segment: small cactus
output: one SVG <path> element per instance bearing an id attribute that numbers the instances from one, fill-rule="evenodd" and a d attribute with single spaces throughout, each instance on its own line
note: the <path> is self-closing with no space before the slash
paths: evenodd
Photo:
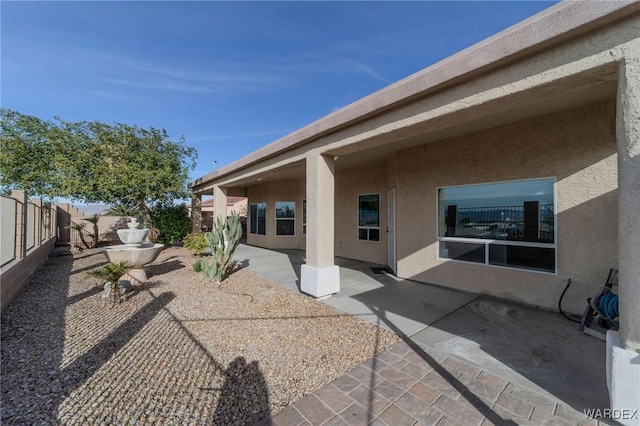
<path id="1" fill-rule="evenodd" d="M 233 254 L 239 243 L 242 233 L 242 227 L 240 221 L 240 216 L 235 212 L 223 221 L 220 217 L 216 218 L 212 231 L 204 234 L 207 244 L 211 251 L 211 259 L 203 258 L 201 262 L 202 271 L 207 278 L 218 283 L 224 279 L 232 260 Z"/>

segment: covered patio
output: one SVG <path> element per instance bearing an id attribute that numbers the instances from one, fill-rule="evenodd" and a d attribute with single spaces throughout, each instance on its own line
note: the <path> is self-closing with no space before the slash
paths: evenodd
<path id="1" fill-rule="evenodd" d="M 350 293 L 338 258 L 353 258 L 386 266 L 399 277 L 555 311 L 564 285 L 570 280 L 574 285 L 565 300 L 565 310 L 574 314 L 583 312 L 586 299 L 597 293 L 609 268 L 619 270 L 620 330 L 608 332 L 607 357 L 598 370 L 607 372 L 611 409 L 636 410 L 640 396 L 638 358 L 640 347 L 640 216 L 640 130 L 637 125 L 640 115 L 640 40 L 638 36 L 639 2 L 563 2 L 459 53 L 330 114 L 234 162 L 195 180 L 192 186 L 197 195 L 213 195 L 215 205 L 223 206 L 228 196 L 247 196 L 250 204 L 248 244 L 276 250 L 306 249 L 306 256 L 298 274 L 299 289 L 317 298 Z M 493 209 L 498 218 L 478 223 L 475 215 L 458 216 L 470 199 L 481 200 L 472 207 Z M 390 319 L 363 301 L 358 301 L 361 315 Z M 529 211 L 515 220 L 509 218 L 513 206 Z M 379 293 L 398 291 L 403 283 L 395 283 Z M 400 303 L 415 303 L 410 291 Z"/>

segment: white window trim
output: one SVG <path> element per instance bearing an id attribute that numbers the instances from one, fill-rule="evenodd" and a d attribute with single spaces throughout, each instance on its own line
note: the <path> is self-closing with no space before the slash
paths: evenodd
<path id="1" fill-rule="evenodd" d="M 555 243 L 518 242 L 520 241 L 501 240 L 491 239 L 473 238 L 454 237 L 437 237 L 441 241 L 446 241 L 466 243 L 491 244 L 495 244 L 509 246 L 520 246 L 524 247 L 545 248 L 555 248 Z"/>
<path id="2" fill-rule="evenodd" d="M 256 206 L 259 204 L 264 204 L 265 206 L 265 225 L 264 234 L 261 234 L 257 232 L 255 233 L 251 232 L 251 226 L 252 222 L 249 223 L 249 228 L 248 232 L 250 235 L 265 236 L 266 236 L 266 215 L 268 207 L 268 203 L 264 202 L 255 202 L 257 203 L 253 203 L 249 204 L 249 219 L 251 222 L 251 206 Z M 258 223 L 256 223 L 256 231 L 258 231 Z M 257 207 L 256 209 L 256 221 L 257 219 Z"/>
<path id="3" fill-rule="evenodd" d="M 296 210 L 296 202 L 294 201 L 276 201 L 274 204 L 274 209 L 275 223 L 274 221 L 275 229 L 275 233 L 276 237 L 295 237 L 296 235 L 296 215 L 297 217 Z M 294 205 L 294 218 L 278 218 L 276 213 L 277 207 L 276 207 L 278 203 L 293 203 Z M 278 229 L 277 224 L 278 220 L 289 220 L 294 222 L 293 227 L 294 233 L 290 235 L 288 235 L 278 234 Z"/>
<path id="4" fill-rule="evenodd" d="M 381 243 L 380 227 L 382 196 L 381 198 L 381 193 L 364 193 L 357 195 L 356 202 L 357 207 L 356 210 L 356 240 L 368 243 L 373 243 L 377 244 Z M 368 195 L 377 195 L 379 204 L 378 209 L 378 219 L 379 223 L 378 227 L 364 226 L 359 226 L 359 213 L 360 207 L 359 198 L 362 196 L 366 196 Z M 359 229 L 377 229 L 379 232 L 379 236 L 378 241 L 368 239 L 364 240 L 359 238 Z"/>
<path id="5" fill-rule="evenodd" d="M 436 202 L 435 209 L 436 233 L 438 244 L 435 244 L 436 258 L 443 261 L 477 265 L 495 268 L 557 276 L 558 274 L 558 231 L 557 220 L 558 216 L 557 207 L 557 180 L 555 176 L 545 176 L 532 178 L 496 181 L 468 184 L 441 186 L 437 187 L 435 196 Z M 476 186 L 500 183 L 508 183 L 525 182 L 535 180 L 544 180 L 549 179 L 553 180 L 554 218 L 554 243 L 545 243 L 523 242 L 489 239 L 466 238 L 456 237 L 440 237 L 439 233 L 440 229 L 439 214 L 439 193 L 441 189 L 460 187 Z M 546 248 L 554 248 L 554 256 L 555 270 L 552 272 L 532 269 L 520 268 L 490 264 L 488 259 L 489 253 L 489 244 L 496 244 L 527 247 Z M 444 241 L 485 244 L 485 262 L 481 263 L 440 257 L 440 241 Z"/>

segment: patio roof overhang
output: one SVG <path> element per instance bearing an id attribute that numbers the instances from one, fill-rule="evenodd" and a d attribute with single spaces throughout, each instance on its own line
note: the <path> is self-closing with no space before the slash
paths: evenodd
<path id="1" fill-rule="evenodd" d="M 561 51 L 555 58 L 556 63 L 541 64 L 536 70 L 536 62 L 523 63 L 528 59 L 640 12 L 640 1 L 598 2 L 585 2 L 562 2 L 496 35 L 318 120 L 228 165 L 214 171 L 191 183 L 195 194 L 210 194 L 214 184 L 230 188 L 244 188 L 262 181 L 304 177 L 306 153 L 313 150 L 337 157 L 336 168 L 349 167 L 383 158 L 391 152 L 520 120 L 607 99 L 616 99 L 618 58 L 585 62 L 583 68 L 575 69 L 576 57 L 569 52 L 563 60 Z M 607 50 L 605 45 L 594 50 Z"/>

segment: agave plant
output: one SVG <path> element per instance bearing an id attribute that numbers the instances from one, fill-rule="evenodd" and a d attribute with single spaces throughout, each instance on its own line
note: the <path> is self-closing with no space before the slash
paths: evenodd
<path id="1" fill-rule="evenodd" d="M 211 258 L 204 258 L 199 261 L 199 266 L 206 277 L 214 282 L 219 283 L 224 279 L 230 266 L 233 254 L 239 243 L 242 233 L 242 227 L 240 221 L 240 216 L 235 212 L 223 221 L 219 216 L 215 222 L 212 231 L 204 234 L 207 244 L 211 251 Z"/>

